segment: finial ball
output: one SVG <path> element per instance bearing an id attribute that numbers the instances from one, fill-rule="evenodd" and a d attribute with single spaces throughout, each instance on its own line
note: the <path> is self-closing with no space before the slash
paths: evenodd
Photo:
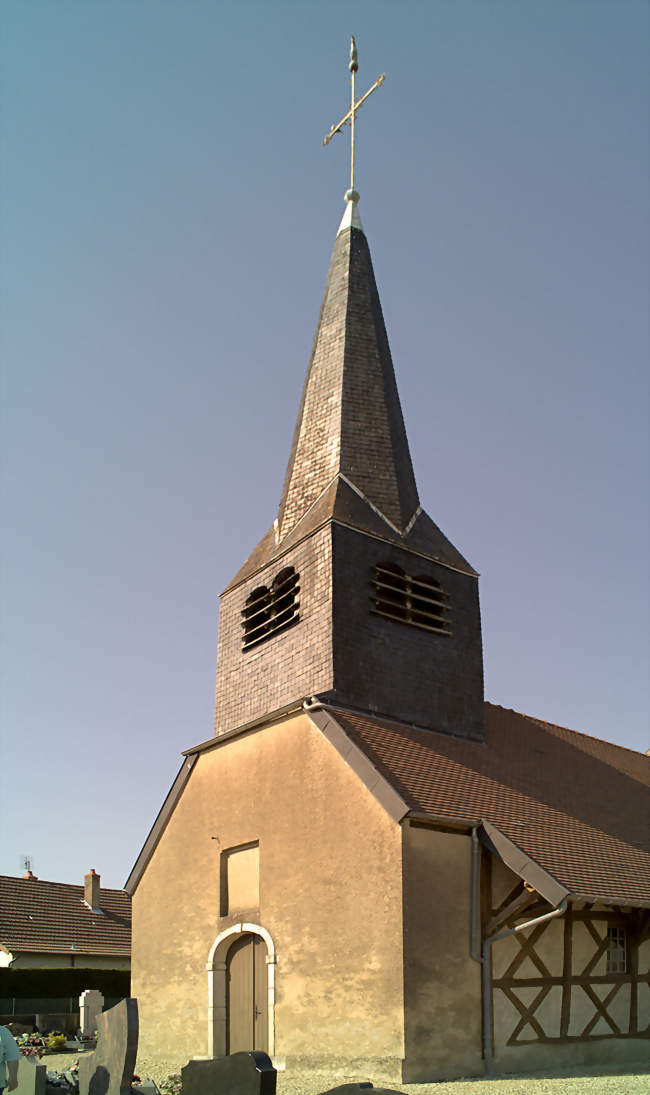
<path id="1" fill-rule="evenodd" d="M 358 203 L 360 199 L 359 193 L 354 189 L 348 189 L 345 193 L 344 197 L 346 202 Z"/>

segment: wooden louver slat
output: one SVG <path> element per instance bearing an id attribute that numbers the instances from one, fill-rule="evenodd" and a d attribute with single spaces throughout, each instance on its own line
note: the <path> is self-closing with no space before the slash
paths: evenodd
<path id="1" fill-rule="evenodd" d="M 378 564 L 374 569 L 371 579 L 371 611 L 375 614 L 420 628 L 446 635 L 451 634 L 449 619 L 449 596 L 440 586 L 438 580 L 424 576 L 412 577 L 393 564 Z"/>

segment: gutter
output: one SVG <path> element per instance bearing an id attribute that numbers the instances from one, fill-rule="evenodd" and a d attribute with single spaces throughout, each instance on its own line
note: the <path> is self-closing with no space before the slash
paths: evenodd
<path id="1" fill-rule="evenodd" d="M 472 850 L 471 855 L 471 896 L 470 919 L 470 957 L 480 963 L 484 962 L 479 947 L 480 926 L 479 921 L 479 884 L 480 844 L 478 834 L 478 825 L 473 825 L 471 831 Z"/>
<path id="2" fill-rule="evenodd" d="M 483 1015 L 483 1054 L 485 1062 L 485 1072 L 489 1075 L 492 1070 L 492 1011 L 491 988 L 491 947 L 494 942 L 560 916 L 567 910 L 568 896 L 566 896 L 558 907 L 547 913 L 518 925 L 513 928 L 503 930 L 485 939 L 482 946 L 482 993 Z"/>

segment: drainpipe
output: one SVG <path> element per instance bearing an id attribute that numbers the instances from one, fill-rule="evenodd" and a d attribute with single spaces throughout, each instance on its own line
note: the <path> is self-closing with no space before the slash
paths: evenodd
<path id="1" fill-rule="evenodd" d="M 471 872 L 471 901 L 470 924 L 470 957 L 480 963 L 484 962 L 479 947 L 479 865 L 480 845 L 478 835 L 478 826 L 473 826 L 471 832 L 472 847 Z"/>
<path id="2" fill-rule="evenodd" d="M 491 945 L 496 941 L 562 915 L 566 911 L 568 900 L 566 896 L 557 908 L 547 913 L 511 928 L 499 932 L 485 939 L 482 948 L 482 993 L 483 1015 L 483 1049 L 486 1073 L 490 1075 L 492 1063 L 492 1040 L 491 1036 L 492 1024 L 491 991 Z"/>

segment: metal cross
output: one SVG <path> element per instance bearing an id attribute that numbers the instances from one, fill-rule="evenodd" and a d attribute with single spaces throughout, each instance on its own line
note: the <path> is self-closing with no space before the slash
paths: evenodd
<path id="1" fill-rule="evenodd" d="M 345 199 L 351 201 L 359 201 L 359 196 L 354 187 L 355 157 L 355 118 L 359 109 L 376 88 L 380 87 L 385 79 L 385 74 L 381 74 L 367 92 L 359 99 L 355 101 L 355 76 L 358 69 L 358 56 L 355 39 L 352 35 L 351 40 L 349 68 L 351 87 L 351 107 L 344 117 L 335 125 L 331 129 L 329 133 L 323 140 L 323 145 L 327 145 L 336 133 L 342 132 L 344 126 L 349 123 L 351 132 L 350 177 L 350 189 L 346 192 Z"/>

